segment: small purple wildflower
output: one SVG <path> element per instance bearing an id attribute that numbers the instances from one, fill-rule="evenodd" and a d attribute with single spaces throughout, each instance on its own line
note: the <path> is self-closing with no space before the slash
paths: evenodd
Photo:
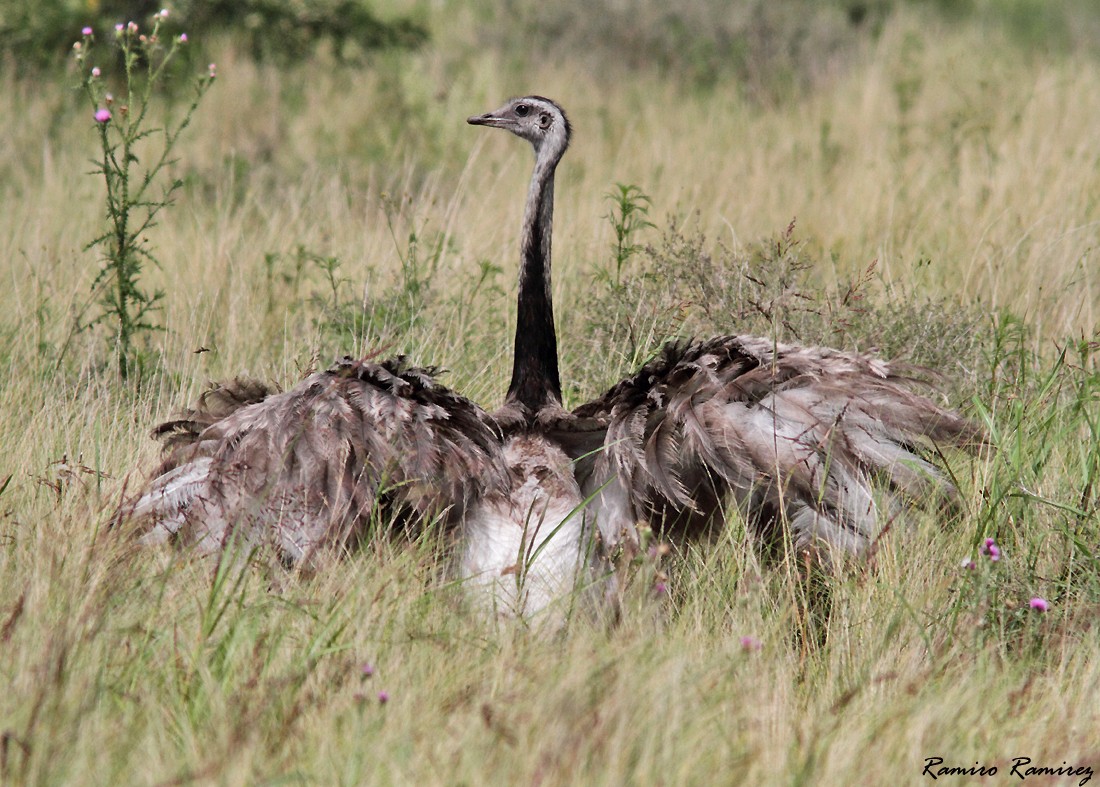
<path id="1" fill-rule="evenodd" d="M 373 676 L 375 669 L 373 665 L 369 663 L 364 663 L 361 668 L 361 673 L 364 678 L 368 678 Z"/>
<path id="2" fill-rule="evenodd" d="M 188 37 L 186 33 L 181 33 L 178 40 L 181 44 L 183 43 L 187 43 L 188 39 Z"/>
<path id="3" fill-rule="evenodd" d="M 656 582 L 653 587 L 654 593 L 658 595 L 665 595 L 668 590 L 666 582 Z"/>
<path id="4" fill-rule="evenodd" d="M 971 557 L 966 557 L 961 563 L 961 567 L 965 569 L 971 570 L 975 570 L 977 568 L 977 564 L 975 562 Z"/>
<path id="5" fill-rule="evenodd" d="M 135 21 L 128 22 L 126 27 L 127 31 L 132 34 L 137 33 L 139 28 Z"/>
<path id="6" fill-rule="evenodd" d="M 87 37 L 93 35 L 93 28 L 89 26 L 85 26 L 82 30 L 82 35 Z"/>
<path id="7" fill-rule="evenodd" d="M 992 562 L 996 562 L 1000 560 L 1002 555 L 1001 551 L 993 538 L 987 537 L 984 542 L 982 549 L 982 554 L 986 555 Z"/>
<path id="8" fill-rule="evenodd" d="M 1048 611 L 1050 606 L 1048 601 L 1041 597 L 1032 597 L 1029 602 L 1029 607 L 1034 610 L 1044 613 Z"/>
<path id="9" fill-rule="evenodd" d="M 216 63 L 210 63 L 208 67 L 208 75 L 210 79 L 216 78 Z"/>
<path id="10" fill-rule="evenodd" d="M 97 78 L 100 77 L 101 73 L 100 69 L 97 67 L 93 67 L 90 73 L 93 78 Z"/>
<path id="11" fill-rule="evenodd" d="M 167 19 L 169 15 L 169 11 L 167 8 L 163 8 L 156 16 L 161 20 Z"/>
<path id="12" fill-rule="evenodd" d="M 384 691 L 379 691 L 377 696 L 379 704 L 386 704 L 390 698 L 388 692 Z"/>
<path id="13" fill-rule="evenodd" d="M 668 544 L 664 542 L 656 542 L 649 547 L 647 551 L 647 556 L 652 560 L 656 560 L 666 555 L 670 552 L 670 548 Z"/>
<path id="14" fill-rule="evenodd" d="M 121 34 L 124 30 L 124 26 L 122 23 L 117 23 L 119 24 L 116 24 L 114 30 L 115 28 L 116 35 L 121 35 Z"/>
<path id="15" fill-rule="evenodd" d="M 109 110 L 105 108 L 99 108 L 94 114 L 95 121 L 100 124 L 104 124 L 110 121 L 112 116 Z"/>
<path id="16" fill-rule="evenodd" d="M 756 651 L 761 649 L 762 645 L 759 639 L 752 636 L 742 636 L 740 639 L 740 644 L 743 651 Z"/>

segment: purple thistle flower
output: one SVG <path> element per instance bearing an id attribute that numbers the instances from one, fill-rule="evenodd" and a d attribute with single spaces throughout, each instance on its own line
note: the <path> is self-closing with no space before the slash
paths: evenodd
<path id="1" fill-rule="evenodd" d="M 1050 606 L 1048 601 L 1040 597 L 1034 597 L 1030 599 L 1029 604 L 1030 608 L 1039 612 L 1047 612 Z"/>
<path id="2" fill-rule="evenodd" d="M 188 37 L 186 33 L 181 33 L 178 39 L 180 43 L 187 43 L 188 39 Z"/>
<path id="3" fill-rule="evenodd" d="M 361 673 L 363 677 L 368 678 L 373 676 L 375 670 L 373 665 L 369 663 L 364 663 L 361 668 Z"/>
<path id="4" fill-rule="evenodd" d="M 124 29 L 124 25 L 121 23 L 117 23 L 115 26 L 116 35 L 121 35 Z"/>
<path id="5" fill-rule="evenodd" d="M 977 564 L 975 562 L 971 557 L 967 557 L 962 561 L 961 566 L 963 569 L 973 570 L 977 568 Z"/>
<path id="6" fill-rule="evenodd" d="M 94 114 L 95 121 L 100 124 L 104 124 L 110 121 L 112 116 L 109 110 L 105 108 L 99 108 Z"/>
<path id="7" fill-rule="evenodd" d="M 658 595 L 663 595 L 667 593 L 667 586 L 665 582 L 656 582 L 653 587 L 654 593 Z"/>
<path id="8" fill-rule="evenodd" d="M 82 30 L 82 35 L 87 37 L 93 35 L 93 28 L 89 26 L 85 26 Z"/>
<path id="9" fill-rule="evenodd" d="M 126 27 L 127 31 L 132 34 L 138 32 L 138 26 L 135 21 L 128 22 Z"/>
<path id="10" fill-rule="evenodd" d="M 996 562 L 1000 560 L 1002 555 L 1001 551 L 993 538 L 987 537 L 981 550 L 982 554 L 986 555 L 992 562 Z"/>
<path id="11" fill-rule="evenodd" d="M 762 643 L 757 638 L 750 636 L 743 636 L 739 639 L 743 651 L 756 651 L 761 649 Z"/>
<path id="12" fill-rule="evenodd" d="M 385 705 L 389 700 L 389 696 L 388 692 L 384 691 L 379 691 L 377 697 L 379 703 Z"/>
<path id="13" fill-rule="evenodd" d="M 92 77 L 97 78 L 101 75 L 101 70 L 97 67 L 93 67 L 90 73 Z"/>

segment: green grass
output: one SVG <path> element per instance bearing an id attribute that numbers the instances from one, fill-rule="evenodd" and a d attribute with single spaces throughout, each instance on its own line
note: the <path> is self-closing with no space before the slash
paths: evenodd
<path id="1" fill-rule="evenodd" d="M 321 58 L 294 66 L 258 66 L 224 42 L 214 48 L 219 77 L 178 148 L 182 194 L 148 238 L 163 267 L 145 269 L 147 287 L 165 290 L 164 332 L 147 336 L 140 378 L 121 384 L 101 333 L 73 331 L 94 307 L 95 258 L 81 250 L 103 227 L 92 118 L 64 78 L 0 76 L 0 243 L 0 442 L 0 782 L 40 784 L 467 783 L 915 783 L 929 756 L 958 766 L 997 765 L 1003 782 L 1014 758 L 1100 767 L 1100 644 L 1095 629 L 1100 603 L 1100 374 L 1098 351 L 1100 196 L 1100 67 L 1086 51 L 1021 49 L 1010 32 L 936 21 L 900 7 L 835 70 L 819 69 L 808 90 L 751 91 L 732 72 L 685 83 L 676 64 L 650 67 L 604 55 L 543 60 L 485 33 L 486 8 L 442 6 L 431 19 L 434 40 L 420 52 L 377 55 L 367 70 L 342 69 Z M 139 551 L 104 530 L 113 506 L 156 462 L 148 429 L 198 393 L 206 381 L 243 372 L 284 385 L 337 356 L 381 349 L 450 368 L 444 381 L 489 408 L 501 401 L 510 367 L 517 237 L 531 154 L 512 138 L 467 127 L 463 119 L 526 91 L 560 99 L 577 129 L 557 184 L 554 285 L 567 398 L 577 405 L 647 357 L 667 336 L 749 331 L 886 353 L 940 370 L 951 403 L 988 424 L 997 451 L 947 459 L 964 493 L 957 518 L 928 513 L 890 531 L 867 563 L 809 588 L 789 560 L 764 561 L 735 515 L 712 545 L 639 567 L 617 627 L 580 619 L 556 639 L 484 624 L 441 573 L 431 544 L 374 543 L 320 578 L 299 579 L 230 559 L 217 568 L 172 551 Z M 605 196 L 618 183 L 635 184 L 653 200 L 647 228 L 614 285 L 615 241 Z M 978 554 L 984 537 L 995 537 L 1005 556 L 995 565 Z M 1052 602 L 1045 616 L 1026 609 L 1032 595 Z M 654 592 L 654 573 L 666 575 L 667 594 Z"/>

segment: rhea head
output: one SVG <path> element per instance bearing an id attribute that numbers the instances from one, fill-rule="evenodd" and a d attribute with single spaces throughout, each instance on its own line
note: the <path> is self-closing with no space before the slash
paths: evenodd
<path id="1" fill-rule="evenodd" d="M 553 101 L 544 97 L 534 95 L 511 99 L 497 110 L 468 118 L 468 124 L 504 129 L 532 143 L 538 158 L 551 157 L 559 160 L 570 142 L 571 127 L 563 109 Z"/>

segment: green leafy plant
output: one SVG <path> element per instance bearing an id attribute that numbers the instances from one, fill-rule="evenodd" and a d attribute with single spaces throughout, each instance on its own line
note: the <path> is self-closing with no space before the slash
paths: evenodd
<path id="1" fill-rule="evenodd" d="M 293 252 L 268 252 L 264 256 L 268 317 L 280 322 L 282 318 L 276 314 L 276 303 L 287 302 L 289 311 L 308 310 L 310 323 L 320 338 L 345 348 L 349 339 L 366 341 L 370 346 L 388 346 L 405 332 L 424 322 L 426 311 L 440 305 L 431 285 L 446 241 L 443 235 L 430 234 L 425 238 L 411 231 L 403 244 L 390 217 L 390 228 L 400 262 L 400 278 L 392 284 L 372 287 L 370 266 L 365 271 L 367 278 L 358 294 L 354 291 L 358 279 L 347 274 L 348 270 L 340 257 L 318 252 L 299 243 Z M 492 279 L 500 270 L 486 263 L 468 291 L 463 289 L 452 306 L 458 313 L 467 313 L 479 291 L 492 288 Z"/>
<path id="2" fill-rule="evenodd" d="M 104 178 L 106 229 L 84 248 L 99 250 L 103 264 L 92 285 L 104 310 L 85 327 L 108 321 L 114 325 L 112 344 L 121 378 L 130 377 L 135 358 L 134 339 L 140 333 L 159 329 L 152 319 L 164 292 L 143 289 L 139 281 L 145 262 L 160 265 L 152 252 L 147 233 L 156 225 L 159 213 L 171 205 L 182 181 L 174 178 L 165 183 L 158 176 L 173 162 L 172 151 L 216 75 L 214 63 L 195 81 L 193 95 L 181 118 L 153 127 L 149 117 L 153 91 L 171 61 L 188 41 L 185 33 L 174 36 L 169 42 L 162 39 L 161 28 L 169 13 L 163 10 L 154 16 L 150 32 L 142 33 L 136 22 L 115 25 L 113 38 L 123 62 L 122 93 L 117 98 L 107 91 L 108 84 L 93 55 L 97 37 L 92 27 L 85 27 L 74 49 L 82 74 L 81 86 L 91 106 L 101 152 L 92 173 Z M 139 145 L 145 161 L 144 167 L 137 156 Z"/>
<path id="3" fill-rule="evenodd" d="M 614 283 L 619 286 L 623 267 L 630 258 L 644 247 L 634 242 L 636 234 L 639 230 L 656 226 L 647 219 L 652 200 L 637 186 L 618 183 L 613 191 L 606 194 L 606 199 L 612 203 L 611 211 L 606 216 L 612 227 L 615 234 L 615 242 L 613 246 L 615 268 Z"/>

